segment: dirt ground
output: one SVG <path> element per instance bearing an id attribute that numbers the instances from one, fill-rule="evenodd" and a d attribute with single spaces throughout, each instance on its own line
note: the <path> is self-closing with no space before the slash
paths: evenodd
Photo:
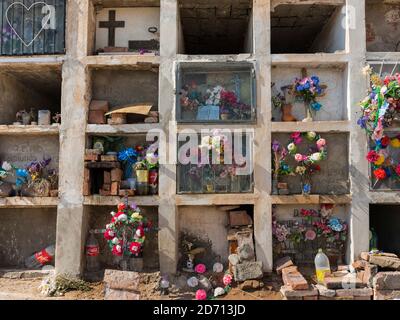
<path id="1" fill-rule="evenodd" d="M 39 287 L 43 279 L 14 279 L 0 278 L 0 300 L 104 300 L 104 283 L 90 283 L 91 290 L 87 292 L 75 291 L 67 292 L 63 297 L 46 297 L 40 294 Z M 158 271 L 151 273 L 143 273 L 139 287 L 141 295 L 141 300 L 187 300 L 194 299 L 195 290 L 191 290 L 178 281 L 174 281 L 169 290 L 168 294 L 162 295 L 159 288 L 160 275 Z M 233 284 L 232 290 L 227 295 L 217 298 L 223 300 L 281 300 L 282 298 L 279 289 L 281 285 L 280 278 L 275 275 L 266 277 L 262 280 L 264 284 L 263 288 L 256 290 L 244 291 Z"/>

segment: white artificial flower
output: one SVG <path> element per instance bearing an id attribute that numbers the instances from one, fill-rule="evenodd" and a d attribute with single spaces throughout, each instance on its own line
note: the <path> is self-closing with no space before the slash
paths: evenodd
<path id="1" fill-rule="evenodd" d="M 115 245 L 120 243 L 119 239 L 116 237 L 115 236 L 112 240 L 112 243 Z"/>
<path id="2" fill-rule="evenodd" d="M 319 153 L 315 153 L 311 155 L 311 160 L 314 161 L 320 161 L 321 159 L 321 154 Z"/>
<path id="3" fill-rule="evenodd" d="M 115 216 L 116 213 L 113 211 L 110 213 L 112 216 Z"/>
<path id="4" fill-rule="evenodd" d="M 11 164 L 6 161 L 4 161 L 2 165 L 2 169 L 4 169 L 6 171 L 10 171 L 12 168 Z"/>
<path id="5" fill-rule="evenodd" d="M 296 150 L 296 145 L 294 143 L 290 143 L 287 147 L 288 150 L 291 151 Z"/>
<path id="6" fill-rule="evenodd" d="M 128 218 L 126 214 L 122 214 L 120 215 L 119 215 L 117 219 L 120 221 L 126 221 Z"/>
<path id="7" fill-rule="evenodd" d="M 316 133 L 314 132 L 309 132 L 308 131 L 307 136 L 310 140 L 315 139 L 316 135 Z"/>

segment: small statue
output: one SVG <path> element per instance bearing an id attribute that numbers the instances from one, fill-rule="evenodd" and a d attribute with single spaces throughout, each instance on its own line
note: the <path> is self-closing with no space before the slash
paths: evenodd
<path id="1" fill-rule="evenodd" d="M 61 122 L 61 114 L 57 112 L 56 112 L 54 116 L 52 118 L 55 124 L 60 124 Z"/>

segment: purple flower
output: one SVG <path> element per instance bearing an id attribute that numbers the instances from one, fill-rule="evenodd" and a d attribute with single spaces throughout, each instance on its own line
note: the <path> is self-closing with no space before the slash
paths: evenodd
<path id="1" fill-rule="evenodd" d="M 278 152 L 280 148 L 280 143 L 276 140 L 274 140 L 272 144 L 272 149 L 274 152 Z"/>
<path id="2" fill-rule="evenodd" d="M 369 117 L 364 116 L 360 118 L 359 119 L 357 122 L 358 125 L 363 129 L 367 128 L 366 127 L 366 125 L 368 118 Z"/>

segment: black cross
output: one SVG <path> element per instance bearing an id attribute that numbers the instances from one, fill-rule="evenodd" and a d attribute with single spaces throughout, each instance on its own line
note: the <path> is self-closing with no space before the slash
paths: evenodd
<path id="1" fill-rule="evenodd" d="M 102 28 L 108 28 L 108 46 L 110 47 L 114 47 L 115 45 L 115 29 L 118 28 L 124 28 L 125 26 L 125 22 L 123 21 L 116 21 L 116 11 L 114 10 L 110 10 L 109 13 L 109 21 L 100 21 L 99 23 L 99 27 Z"/>

